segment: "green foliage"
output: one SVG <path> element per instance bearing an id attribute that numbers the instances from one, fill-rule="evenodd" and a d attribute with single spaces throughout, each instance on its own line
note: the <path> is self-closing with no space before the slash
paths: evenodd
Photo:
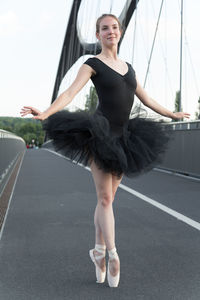
<path id="1" fill-rule="evenodd" d="M 26 118 L 4 117 L 0 117 L 0 128 L 13 133 L 21 137 L 25 140 L 26 144 L 31 144 L 33 139 L 35 140 L 35 145 L 40 146 L 41 146 L 44 140 L 44 132 L 42 129 L 42 125 L 40 121 L 34 120 L 30 118 Z"/>
<path id="2" fill-rule="evenodd" d="M 176 92 L 175 105 L 175 112 L 183 111 L 182 110 L 182 106 L 181 109 L 179 109 L 180 107 L 180 100 L 181 102 L 180 95 L 180 91 L 178 91 Z"/>
<path id="3" fill-rule="evenodd" d="M 195 112 L 195 119 L 198 119 L 196 120 L 200 119 L 200 96 L 198 100 L 198 105 L 197 112 Z"/>
<path id="4" fill-rule="evenodd" d="M 175 108 L 174 112 L 177 112 L 182 111 L 182 106 L 180 105 L 181 99 L 180 100 L 181 97 L 180 90 L 176 92 L 175 103 Z M 181 120 L 173 120 L 173 122 L 177 122 Z"/>
<path id="5" fill-rule="evenodd" d="M 86 111 L 90 113 L 93 113 L 96 109 L 98 101 L 98 98 L 95 87 L 93 86 L 91 86 L 89 92 L 89 93 L 90 94 L 86 95 L 86 99 L 85 110 Z"/>

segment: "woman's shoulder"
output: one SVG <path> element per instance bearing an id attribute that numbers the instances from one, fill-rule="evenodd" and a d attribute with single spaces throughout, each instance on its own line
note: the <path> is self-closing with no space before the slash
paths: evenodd
<path id="1" fill-rule="evenodd" d="M 91 57 L 87 59 L 84 63 L 85 64 L 86 64 L 92 67 L 96 65 L 95 56 L 93 57 Z"/>
<path id="2" fill-rule="evenodd" d="M 89 65 L 95 72 L 97 74 L 99 70 L 98 58 L 97 60 L 96 56 L 94 56 L 89 58 L 83 63 Z"/>
<path id="3" fill-rule="evenodd" d="M 127 61 L 125 61 L 125 62 L 134 73 L 135 73 L 135 69 L 133 67 L 132 63 L 130 63 Z"/>

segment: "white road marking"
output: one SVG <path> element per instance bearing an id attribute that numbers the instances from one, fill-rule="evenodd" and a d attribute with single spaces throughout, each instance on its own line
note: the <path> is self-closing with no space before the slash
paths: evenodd
<path id="1" fill-rule="evenodd" d="M 200 230 L 200 223 L 197 222 L 174 210 L 148 197 L 139 192 L 136 191 L 122 184 L 120 184 L 119 187 L 124 190 L 139 198 L 148 203 L 156 207 L 174 217 L 180 220 L 198 230 Z"/>
<path id="2" fill-rule="evenodd" d="M 148 197 L 141 193 L 136 191 L 129 187 L 124 185 L 125 184 L 120 184 L 119 187 L 124 190 L 150 204 L 169 214 L 170 215 L 183 222 L 198 230 L 200 230 L 200 223 L 195 221 L 188 217 L 156 201 Z M 43 150 L 46 150 L 52 153 L 68 160 L 70 160 L 69 159 L 62 155 L 52 150 L 43 148 Z M 90 171 L 90 168 L 78 163 L 79 166 L 83 167 L 89 171 Z"/>
<path id="3" fill-rule="evenodd" d="M 191 180 L 196 181 L 200 181 L 200 177 L 195 177 L 191 175 L 186 175 L 179 173 L 175 171 L 166 170 L 161 168 L 154 168 L 153 170 L 155 171 L 164 173 L 180 177 Z"/>

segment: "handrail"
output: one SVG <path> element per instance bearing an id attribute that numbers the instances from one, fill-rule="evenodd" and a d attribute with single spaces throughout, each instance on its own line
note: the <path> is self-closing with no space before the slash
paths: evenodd
<path id="1" fill-rule="evenodd" d="M 170 122 L 162 123 L 169 128 L 171 128 L 173 130 L 195 130 L 200 129 L 200 120 L 195 120 L 197 121 L 182 121 L 174 122 Z"/>
<path id="2" fill-rule="evenodd" d="M 26 149 L 26 145 L 24 140 L 20 137 L 15 135 L 15 134 L 2 129 L 0 129 L 0 195 L 4 188 L 10 173 L 13 168 L 14 165 L 21 152 L 25 150 Z"/>
<path id="3" fill-rule="evenodd" d="M 184 121 L 170 122 L 166 124 L 186 124 L 190 123 L 191 124 L 196 123 L 200 123 L 200 120 L 195 120 L 191 121 Z"/>
<path id="4" fill-rule="evenodd" d="M 23 141 L 24 141 L 22 138 L 16 135 L 15 134 L 2 129 L 0 129 L 0 138 L 10 138 L 17 139 Z"/>

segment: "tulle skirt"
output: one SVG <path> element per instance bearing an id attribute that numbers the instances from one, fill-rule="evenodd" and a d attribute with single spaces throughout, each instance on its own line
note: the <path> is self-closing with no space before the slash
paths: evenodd
<path id="1" fill-rule="evenodd" d="M 91 114 L 84 112 L 70 112 L 63 110 L 51 116 L 43 122 L 43 127 L 49 139 L 52 139 L 55 151 L 60 153 L 74 161 L 88 166 L 93 160 L 97 166 L 104 171 L 120 177 L 123 174 L 132 177 L 150 170 L 161 161 L 162 155 L 166 149 L 169 138 L 168 134 L 161 122 L 151 120 L 146 118 L 136 117 L 127 121 L 121 128 L 120 134 L 116 134 L 107 118 L 102 115 L 97 113 Z"/>

